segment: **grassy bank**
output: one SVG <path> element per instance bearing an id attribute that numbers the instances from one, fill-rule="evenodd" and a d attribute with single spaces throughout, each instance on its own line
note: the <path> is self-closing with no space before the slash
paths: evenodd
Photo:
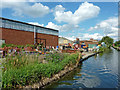
<path id="1" fill-rule="evenodd" d="M 119 51 L 120 51 L 120 48 L 117 46 L 113 46 L 113 48 Z"/>
<path id="2" fill-rule="evenodd" d="M 77 61 L 76 61 L 78 57 L 78 53 L 70 55 L 68 54 L 64 54 L 64 55 L 60 53 L 53 53 L 55 54 L 50 54 L 43 57 L 43 58 L 45 62 L 44 64 L 42 61 L 43 60 L 39 58 L 39 55 L 31 55 L 21 54 L 13 56 L 9 56 L 6 58 L 6 62 L 5 60 L 2 65 L 3 65 L 2 72 L 2 87 L 5 88 L 9 88 L 14 87 L 12 88 L 20 87 L 40 81 L 43 77 L 51 77 L 55 74 L 62 70 L 63 70 L 66 65 L 71 65 L 76 64 Z"/>

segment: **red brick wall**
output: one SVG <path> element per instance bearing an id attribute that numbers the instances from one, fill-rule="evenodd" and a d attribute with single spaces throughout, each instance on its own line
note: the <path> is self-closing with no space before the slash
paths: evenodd
<path id="1" fill-rule="evenodd" d="M 98 44 L 98 42 L 89 41 L 80 41 L 80 45 L 81 44 L 84 42 L 86 44 L 84 45 L 93 44 Z"/>
<path id="2" fill-rule="evenodd" d="M 2 30 L 2 39 L 5 40 L 5 43 L 8 44 L 23 45 L 30 44 L 34 44 L 34 32 L 30 32 L 18 30 L 10 29 L 0 28 L 0 33 Z M 58 36 L 53 35 L 43 34 L 37 33 L 37 38 L 47 39 L 46 40 L 46 46 L 54 46 L 54 47 L 58 45 Z"/>

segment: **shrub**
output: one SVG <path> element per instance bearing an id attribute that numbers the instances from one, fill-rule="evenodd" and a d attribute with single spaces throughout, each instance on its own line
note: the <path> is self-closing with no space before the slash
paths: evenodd
<path id="1" fill-rule="evenodd" d="M 64 55 L 61 53 L 53 53 L 55 54 L 51 53 L 48 55 L 46 55 L 45 60 L 49 61 L 50 62 L 57 63 L 61 61 L 62 59 L 63 61 L 63 59 L 65 55 Z"/>
<path id="2" fill-rule="evenodd" d="M 49 62 L 50 63 L 30 63 L 28 61 L 29 60 L 27 56 L 22 56 L 11 57 L 11 59 L 7 58 L 10 59 L 6 61 L 3 66 L 4 66 L 3 70 L 2 83 L 2 87 L 7 88 L 5 87 L 9 88 L 13 87 L 14 88 L 17 86 L 23 86 L 29 84 L 31 84 L 40 80 L 42 76 L 43 77 L 50 77 L 56 73 L 57 73 L 63 69 L 64 69 L 64 67 L 68 64 L 75 64 L 76 62 L 77 57 L 78 59 L 78 52 L 77 54 L 67 55 L 68 54 L 62 55 L 58 53 L 54 53 L 56 54 L 50 54 L 50 56 L 52 59 L 51 61 L 49 58 L 49 56 L 47 56 L 46 60 L 50 61 Z M 16 66 L 13 65 L 13 62 L 17 62 Z M 37 60 L 36 56 L 34 59 L 36 59 L 36 62 Z M 60 59 L 58 62 L 57 59 Z M 24 61 L 22 58 L 24 57 Z M 4 68 L 8 67 L 7 68 L 7 69 Z M 17 61 L 18 59 L 18 63 Z M 25 63 L 27 62 L 29 63 Z M 5 66 L 6 65 L 8 66 Z"/>

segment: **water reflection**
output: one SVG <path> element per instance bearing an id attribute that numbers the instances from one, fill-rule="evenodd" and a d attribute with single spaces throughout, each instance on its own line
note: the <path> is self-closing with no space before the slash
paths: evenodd
<path id="1" fill-rule="evenodd" d="M 78 79 L 73 77 L 79 72 L 81 72 L 82 64 L 80 64 L 79 67 L 70 72 L 63 77 L 59 80 L 52 83 L 50 83 L 52 84 L 45 87 L 46 88 L 57 88 L 57 86 L 61 86 L 60 87 L 64 86 L 68 86 L 72 85 L 74 80 L 76 80 Z M 81 76 L 80 74 L 79 76 Z"/>
<path id="2" fill-rule="evenodd" d="M 118 51 L 114 50 L 115 49 L 112 49 L 108 50 L 103 53 L 101 53 L 95 56 L 88 59 L 89 60 L 84 61 L 82 65 L 81 65 L 73 71 L 68 74 L 64 75 L 66 76 L 64 77 L 58 81 L 57 81 L 46 87 L 47 88 L 114 88 L 118 86 Z"/>

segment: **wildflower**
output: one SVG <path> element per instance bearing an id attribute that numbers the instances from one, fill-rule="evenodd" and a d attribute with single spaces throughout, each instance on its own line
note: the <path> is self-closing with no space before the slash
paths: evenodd
<path id="1" fill-rule="evenodd" d="M 5 67 L 0 67 L 3 68 Z"/>

